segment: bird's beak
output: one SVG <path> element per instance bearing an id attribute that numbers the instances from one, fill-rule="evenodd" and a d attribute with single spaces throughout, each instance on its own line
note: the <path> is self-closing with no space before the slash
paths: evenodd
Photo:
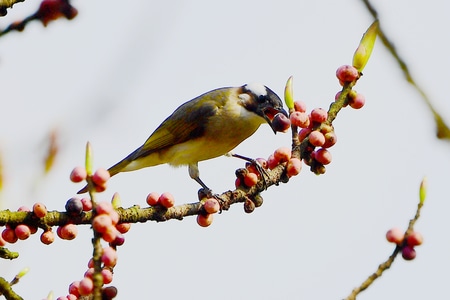
<path id="1" fill-rule="evenodd" d="M 274 118 L 278 113 L 283 113 L 281 114 L 285 115 L 288 119 L 289 117 L 287 113 L 283 108 L 284 107 L 275 107 L 277 108 L 271 107 L 267 107 L 262 109 L 264 119 L 265 119 L 270 126 L 276 135 L 276 132 L 278 132 L 274 129 L 273 124 L 272 122 Z"/>

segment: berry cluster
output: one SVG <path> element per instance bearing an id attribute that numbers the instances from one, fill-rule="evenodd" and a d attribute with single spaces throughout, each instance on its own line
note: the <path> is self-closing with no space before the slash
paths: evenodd
<path id="1" fill-rule="evenodd" d="M 69 294 L 65 296 L 58 297 L 57 300 L 74 300 L 78 299 L 82 296 L 87 296 L 93 294 L 94 285 L 93 281 L 94 269 L 94 263 L 92 259 L 88 262 L 88 269 L 85 273 L 83 278 L 79 281 L 75 281 L 70 284 L 68 290 Z M 108 284 L 112 282 L 113 278 L 113 273 L 112 271 L 117 262 L 117 253 L 115 249 L 111 247 L 103 247 L 102 252 L 101 260 L 102 266 L 101 273 L 103 284 Z M 117 290 L 114 286 L 102 287 L 102 299 L 113 299 L 117 294 Z"/>
<path id="2" fill-rule="evenodd" d="M 360 73 L 355 67 L 348 65 L 343 65 L 337 69 L 336 74 L 340 84 L 343 86 L 359 79 Z M 363 107 L 365 103 L 365 97 L 361 94 L 360 94 L 353 90 L 351 90 L 347 96 L 346 102 L 344 103 L 344 107 L 348 105 L 355 109 L 359 109 Z M 336 101 L 339 97 L 341 92 L 338 92 L 335 97 Z"/>
<path id="3" fill-rule="evenodd" d="M 30 237 L 31 235 L 36 233 L 38 229 L 36 226 L 21 224 L 13 227 L 7 224 L 2 232 L 0 239 L 0 246 L 3 246 L 7 243 L 14 243 L 20 240 L 24 240 Z M 21 206 L 17 211 L 22 212 L 32 213 L 32 218 L 38 219 L 47 216 L 47 210 L 45 205 L 41 203 L 34 203 L 32 210 L 25 206 Z M 54 240 L 54 235 L 50 227 L 41 234 L 41 241 L 45 244 L 51 244 Z"/>
<path id="4" fill-rule="evenodd" d="M 291 113 L 290 118 L 291 123 L 301 129 L 298 135 L 300 142 L 301 142 L 308 138 L 309 143 L 302 155 L 303 161 L 310 166 L 312 171 L 317 174 L 322 174 L 326 171 L 324 166 L 330 163 L 332 158 L 330 152 L 326 149 L 333 146 L 337 141 L 337 137 L 332 126 L 327 124 L 328 115 L 327 111 L 321 108 L 316 108 L 312 110 L 310 114 L 306 114 L 306 105 L 300 101 L 294 101 L 294 112 Z"/>
<path id="5" fill-rule="evenodd" d="M 423 242 L 423 236 L 419 232 L 415 231 L 410 232 L 405 236 L 404 232 L 398 228 L 393 228 L 386 232 L 386 237 L 387 241 L 395 244 L 401 248 L 402 253 L 402 257 L 406 260 L 413 260 L 416 256 L 416 252 L 414 248 L 416 246 L 420 246 Z"/>

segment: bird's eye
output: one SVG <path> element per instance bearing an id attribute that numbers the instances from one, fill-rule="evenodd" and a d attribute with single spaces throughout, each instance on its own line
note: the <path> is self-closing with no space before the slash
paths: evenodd
<path id="1" fill-rule="evenodd" d="M 262 103 L 266 102 L 267 98 L 266 96 L 262 95 L 258 96 L 257 99 L 258 103 Z"/>

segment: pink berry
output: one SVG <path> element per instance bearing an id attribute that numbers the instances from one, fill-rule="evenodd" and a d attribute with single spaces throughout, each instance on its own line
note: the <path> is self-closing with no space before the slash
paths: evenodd
<path id="1" fill-rule="evenodd" d="M 81 181 L 85 180 L 87 176 L 87 172 L 85 168 L 78 166 L 73 169 L 70 175 L 70 180 L 75 183 L 81 182 Z"/>
<path id="2" fill-rule="evenodd" d="M 286 168 L 287 176 L 290 177 L 295 176 L 299 174 L 302 168 L 302 163 L 300 159 L 296 158 L 291 158 L 288 162 Z"/>
<path id="3" fill-rule="evenodd" d="M 321 147 L 325 148 L 329 148 L 336 144 L 337 141 L 337 137 L 334 131 L 332 131 L 324 134 L 325 138 L 325 142 L 323 146 Z"/>
<path id="4" fill-rule="evenodd" d="M 146 201 L 149 206 L 155 206 L 159 204 L 159 199 L 160 195 L 159 194 L 155 192 L 152 192 L 147 196 Z"/>
<path id="5" fill-rule="evenodd" d="M 91 199 L 87 198 L 82 198 L 81 200 L 82 206 L 83 211 L 88 211 L 92 210 L 93 206 Z"/>
<path id="6" fill-rule="evenodd" d="M 14 231 L 18 239 L 23 240 L 27 239 L 31 234 L 30 228 L 26 225 L 22 224 L 18 225 L 17 225 Z"/>
<path id="7" fill-rule="evenodd" d="M 395 227 L 387 231 L 386 236 L 387 241 L 398 245 L 402 243 L 404 239 L 404 232 L 398 228 Z"/>
<path id="8" fill-rule="evenodd" d="M 38 203 L 40 202 L 33 204 L 33 211 L 36 216 L 36 217 L 41 218 L 45 217 L 47 213 L 47 211 L 46 206 L 42 203 Z"/>
<path id="9" fill-rule="evenodd" d="M 319 147 L 324 145 L 325 141 L 325 137 L 321 132 L 316 130 L 317 131 L 312 131 L 309 136 L 309 142 L 314 146 Z"/>
<path id="10" fill-rule="evenodd" d="M 300 142 L 304 140 L 311 132 L 311 129 L 309 128 L 302 128 L 299 133 L 298 135 L 299 137 Z"/>
<path id="11" fill-rule="evenodd" d="M 290 118 L 292 124 L 301 128 L 307 128 L 310 124 L 310 120 L 309 116 L 305 112 L 301 112 L 295 111 L 296 112 L 291 113 Z"/>
<path id="12" fill-rule="evenodd" d="M 117 258 L 117 253 L 113 248 L 109 247 L 105 247 L 104 249 L 103 247 L 103 251 L 102 255 L 101 260 L 105 266 L 109 267 L 113 267 L 116 265 L 118 257 Z"/>
<path id="13" fill-rule="evenodd" d="M 291 149 L 287 147 L 281 147 L 277 149 L 276 149 L 273 155 L 274 155 L 275 160 L 276 160 L 282 163 L 285 162 L 287 162 L 291 157 Z"/>
<path id="14" fill-rule="evenodd" d="M 109 215 L 114 209 L 111 203 L 110 202 L 102 201 L 100 202 L 98 202 L 96 208 L 95 207 L 96 212 L 98 215 L 103 214 L 107 214 Z"/>
<path id="15" fill-rule="evenodd" d="M 103 279 L 103 283 L 106 284 L 107 284 L 111 283 L 113 279 L 113 275 L 111 271 L 111 270 L 105 268 L 101 270 L 101 274 Z"/>
<path id="16" fill-rule="evenodd" d="M 268 164 L 266 159 L 262 158 L 257 158 L 255 159 L 258 164 L 259 162 L 259 164 L 262 168 L 266 169 L 268 168 Z"/>
<path id="17" fill-rule="evenodd" d="M 95 216 L 92 222 L 92 225 L 93 229 L 100 233 L 105 233 L 108 228 L 112 227 L 112 221 L 110 216 L 105 214 L 102 214 Z"/>
<path id="18" fill-rule="evenodd" d="M 336 75 L 340 82 L 346 83 L 355 81 L 359 76 L 359 72 L 358 71 L 355 67 L 348 65 L 344 65 L 340 67 L 339 67 L 336 72 Z"/>
<path id="19" fill-rule="evenodd" d="M 2 232 L 2 236 L 3 240 L 7 242 L 12 244 L 13 243 L 17 242 L 18 238 L 15 233 L 14 229 L 7 227 Z"/>
<path id="20" fill-rule="evenodd" d="M 117 225 L 120 219 L 119 213 L 117 211 L 113 210 L 109 215 L 111 217 L 112 223 L 114 226 Z"/>
<path id="21" fill-rule="evenodd" d="M 354 108 L 355 109 L 359 109 L 363 107 L 365 103 L 365 97 L 361 94 L 358 93 L 356 96 L 349 99 L 349 103 L 350 107 Z"/>
<path id="22" fill-rule="evenodd" d="M 276 157 L 272 154 L 268 157 L 267 162 L 268 168 L 272 170 L 273 169 L 277 166 L 278 166 L 280 162 L 278 162 L 280 161 L 274 158 Z"/>
<path id="23" fill-rule="evenodd" d="M 80 285 L 80 281 L 76 281 L 72 282 L 69 286 L 69 293 L 78 297 L 80 296 L 80 295 L 78 290 Z"/>
<path id="24" fill-rule="evenodd" d="M 78 290 L 80 295 L 82 296 L 86 296 L 92 294 L 94 285 L 92 279 L 88 278 L 89 277 L 85 277 L 80 281 L 80 285 Z"/>
<path id="25" fill-rule="evenodd" d="M 332 159 L 331 153 L 327 150 L 323 148 L 321 148 L 316 151 L 315 152 L 314 156 L 315 160 L 324 165 L 331 163 Z"/>
<path id="26" fill-rule="evenodd" d="M 406 260 L 413 260 L 416 256 L 416 252 L 414 248 L 410 246 L 406 245 L 408 246 L 403 247 L 402 250 L 402 257 Z"/>
<path id="27" fill-rule="evenodd" d="M 128 232 L 131 227 L 131 224 L 129 223 L 120 223 L 115 226 L 118 231 L 123 234 L 127 232 Z"/>
<path id="28" fill-rule="evenodd" d="M 220 205 L 216 198 L 210 198 L 208 199 L 207 199 L 203 205 L 204 208 L 207 213 L 210 214 L 217 213 L 220 209 Z"/>
<path id="29" fill-rule="evenodd" d="M 114 226 L 110 226 L 102 233 L 102 237 L 106 242 L 110 243 L 114 242 L 117 237 L 118 232 L 115 228 Z"/>
<path id="30" fill-rule="evenodd" d="M 421 245 L 423 242 L 423 235 L 416 231 L 414 231 L 406 237 L 406 241 L 407 245 L 411 246 L 412 247 Z"/>
<path id="31" fill-rule="evenodd" d="M 272 127 L 275 131 L 280 132 L 286 132 L 290 127 L 291 123 L 289 119 L 285 115 L 281 113 L 277 113 L 273 119 L 272 122 Z"/>
<path id="32" fill-rule="evenodd" d="M 298 112 L 304 112 L 302 113 L 306 112 L 306 108 L 307 108 L 305 103 L 302 101 L 295 101 L 294 104 L 294 110 Z"/>
<path id="33" fill-rule="evenodd" d="M 29 212 L 31 211 L 30 208 L 29 208 L 26 206 L 21 206 L 16 210 L 19 212 Z"/>
<path id="34" fill-rule="evenodd" d="M 247 187 L 251 187 L 255 185 L 258 181 L 258 175 L 254 173 L 248 172 L 244 177 L 244 183 Z"/>
<path id="35" fill-rule="evenodd" d="M 202 227 L 207 227 L 211 225 L 213 220 L 213 214 L 208 214 L 204 215 L 201 214 L 197 215 L 197 223 Z"/>
<path id="36" fill-rule="evenodd" d="M 167 208 L 173 207 L 175 203 L 175 201 L 173 195 L 167 192 L 166 192 L 162 194 L 161 195 L 159 198 L 159 203 L 163 206 Z"/>
<path id="37" fill-rule="evenodd" d="M 45 231 L 41 234 L 40 239 L 43 244 L 48 245 L 54 242 L 55 237 L 54 233 L 50 230 L 46 231 Z"/>
<path id="38" fill-rule="evenodd" d="M 100 186 L 104 186 L 110 178 L 110 172 L 103 168 L 99 168 L 99 169 L 95 171 L 92 177 L 92 181 L 97 185 Z"/>
<path id="39" fill-rule="evenodd" d="M 67 300 L 77 300 L 79 297 L 73 294 L 69 294 L 68 296 L 67 294 Z"/>
<path id="40" fill-rule="evenodd" d="M 60 237 L 63 239 L 68 240 L 72 240 L 77 236 L 78 232 L 77 226 L 73 224 L 67 224 L 63 226 L 62 226 L 60 230 Z"/>
<path id="41" fill-rule="evenodd" d="M 311 121 L 319 123 L 322 123 L 326 121 L 328 117 L 328 115 L 327 111 L 321 108 L 316 108 L 311 111 Z"/>

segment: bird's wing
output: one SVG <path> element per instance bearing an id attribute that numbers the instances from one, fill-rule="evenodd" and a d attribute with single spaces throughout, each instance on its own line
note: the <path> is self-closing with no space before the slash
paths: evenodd
<path id="1" fill-rule="evenodd" d="M 163 122 L 139 149 L 136 150 L 133 156 L 133 160 L 139 158 L 144 157 L 156 151 L 158 151 L 176 144 L 179 144 L 198 137 L 203 134 L 209 118 L 217 113 L 219 104 L 221 106 L 221 101 L 214 101 L 202 98 L 200 101 L 199 97 L 188 102 L 179 107 L 176 111 Z M 201 106 L 197 103 L 202 100 Z"/>

